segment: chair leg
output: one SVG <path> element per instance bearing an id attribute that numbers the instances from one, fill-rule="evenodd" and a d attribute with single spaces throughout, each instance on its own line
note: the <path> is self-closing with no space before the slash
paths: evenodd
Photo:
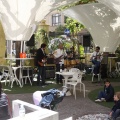
<path id="1" fill-rule="evenodd" d="M 63 78 L 62 82 L 63 80 L 63 86 L 65 86 L 65 80 Z"/>
<path id="2" fill-rule="evenodd" d="M 5 78 L 5 85 L 6 87 L 8 77 L 7 75 Z"/>
<path id="3" fill-rule="evenodd" d="M 85 97 L 85 85 L 83 83 L 83 89 L 84 99 Z"/>
<path id="4" fill-rule="evenodd" d="M 22 86 L 21 84 L 20 81 L 17 80 L 17 81 L 20 86 L 21 88 Z"/>
<path id="5" fill-rule="evenodd" d="M 25 84 L 27 84 L 27 77 L 25 77 Z"/>
<path id="6" fill-rule="evenodd" d="M 74 86 L 73 87 L 73 95 L 75 95 Z"/>
<path id="7" fill-rule="evenodd" d="M 10 78 L 8 86 L 10 86 L 11 82 L 11 80 Z"/>
<path id="8" fill-rule="evenodd" d="M 28 77 L 29 81 L 32 87 L 32 83 L 30 77 Z"/>
<path id="9" fill-rule="evenodd" d="M 11 83 L 10 75 L 8 77 L 9 82 L 8 87 Z"/>
<path id="10" fill-rule="evenodd" d="M 81 91 L 81 83 L 80 85 L 80 93 Z"/>
<path id="11" fill-rule="evenodd" d="M 23 78 L 21 78 L 21 85 L 23 86 L 24 85 Z"/>
<path id="12" fill-rule="evenodd" d="M 94 78 L 94 73 L 92 76 L 92 83 Z"/>
<path id="13" fill-rule="evenodd" d="M 102 80 L 101 79 L 101 75 L 99 73 L 98 75 L 98 81 Z"/>
<path id="14" fill-rule="evenodd" d="M 12 77 L 11 88 L 13 87 L 13 83 L 15 79 L 13 78 Z"/>
<path id="15" fill-rule="evenodd" d="M 85 99 L 85 85 L 82 83 L 79 84 L 82 85 L 83 89 L 83 94 Z M 80 91 L 81 93 L 81 90 Z"/>
<path id="16" fill-rule="evenodd" d="M 74 85 L 73 88 L 75 99 L 76 101 L 76 90 Z"/>

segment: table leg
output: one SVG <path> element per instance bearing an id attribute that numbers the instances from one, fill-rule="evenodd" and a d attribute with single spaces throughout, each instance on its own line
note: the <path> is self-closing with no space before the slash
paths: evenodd
<path id="1" fill-rule="evenodd" d="M 65 82 L 65 87 L 67 87 L 67 84 L 68 76 L 64 76 Z M 71 96 L 71 94 L 70 90 L 66 92 L 66 96 Z"/>
<path id="2" fill-rule="evenodd" d="M 111 72 L 111 57 L 110 59 L 110 74 Z"/>
<path id="3" fill-rule="evenodd" d="M 12 67 L 14 72 L 13 75 L 14 75 L 12 79 L 13 79 L 11 85 L 11 89 L 13 86 L 13 82 L 16 81 L 20 86 L 21 87 L 22 87 L 21 83 L 18 79 L 16 75 L 16 70 L 20 67 Z"/>

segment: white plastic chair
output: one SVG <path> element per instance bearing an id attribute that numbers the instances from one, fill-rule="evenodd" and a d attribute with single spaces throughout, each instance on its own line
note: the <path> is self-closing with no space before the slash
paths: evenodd
<path id="1" fill-rule="evenodd" d="M 94 80 L 94 76 L 97 75 L 93 73 L 95 65 L 92 65 L 92 73 L 91 71 L 92 75 L 92 83 Z M 98 81 L 100 81 L 101 77 L 100 73 L 97 74 L 98 78 Z"/>
<path id="2" fill-rule="evenodd" d="M 98 79 L 99 82 L 101 78 L 100 72 L 98 75 L 97 73 Z M 94 79 L 94 76 L 97 75 L 93 73 L 92 76 L 92 83 Z"/>
<path id="3" fill-rule="evenodd" d="M 85 85 L 82 81 L 82 76 L 80 72 L 75 72 L 74 76 L 70 79 L 68 79 L 68 82 L 67 80 L 66 85 L 74 86 L 73 87 L 73 93 L 75 97 L 76 100 L 76 87 L 79 83 L 80 85 L 80 91 L 81 93 L 81 88 L 83 88 L 83 93 L 85 98 Z M 82 85 L 82 86 L 81 87 L 81 85 Z"/>
<path id="4" fill-rule="evenodd" d="M 10 74 L 9 66 L 5 65 L 0 65 L 1 73 L 2 71 L 1 79 L 0 80 L 3 78 L 5 78 L 5 86 L 8 81 L 10 85 L 10 79 L 7 78 L 10 78 L 11 75 Z"/>
<path id="5" fill-rule="evenodd" d="M 72 68 L 68 71 L 75 72 L 77 72 L 81 74 L 83 78 L 83 74 L 84 76 L 86 72 L 86 70 L 84 70 L 82 71 L 77 68 Z"/>
<path id="6" fill-rule="evenodd" d="M 33 76 L 30 76 L 29 71 L 31 67 L 32 66 L 22 66 L 22 75 L 21 82 L 23 87 L 24 82 L 23 81 L 25 78 L 25 85 L 27 83 L 27 79 L 28 79 L 32 87 L 32 82 L 30 78 L 31 77 Z M 27 70 L 27 74 L 25 75 L 23 75 L 23 70 Z"/>
<path id="7" fill-rule="evenodd" d="M 80 70 L 77 68 L 71 68 L 69 71 L 71 72 L 78 73 L 83 77 L 84 73 Z M 75 73 L 72 78 L 68 79 L 68 81 L 71 81 L 73 79 L 77 79 L 77 77 L 78 77 Z"/>
<path id="8" fill-rule="evenodd" d="M 69 71 L 69 72 L 80 73 L 80 70 L 77 68 L 71 68 Z M 61 79 L 63 80 L 63 86 L 65 86 L 65 79 Z M 76 77 L 75 73 L 72 77 L 72 78 L 76 78 Z M 69 78 L 68 81 L 71 81 L 71 78 Z"/>
<path id="9" fill-rule="evenodd" d="M 79 72 L 81 71 L 77 68 L 72 68 L 68 71 L 73 72 Z"/>

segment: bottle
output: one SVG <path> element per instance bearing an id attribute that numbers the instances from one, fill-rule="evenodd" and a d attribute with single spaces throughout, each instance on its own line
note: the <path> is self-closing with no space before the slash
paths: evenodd
<path id="1" fill-rule="evenodd" d="M 21 104 L 19 110 L 19 116 L 21 117 L 25 117 L 25 110 L 24 105 Z"/>

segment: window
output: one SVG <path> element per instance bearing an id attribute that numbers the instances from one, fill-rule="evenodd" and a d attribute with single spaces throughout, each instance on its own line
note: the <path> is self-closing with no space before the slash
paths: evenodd
<path id="1" fill-rule="evenodd" d="M 55 14 L 53 15 L 52 16 L 52 26 L 60 25 L 61 23 L 61 15 L 59 14 Z"/>
<path id="2" fill-rule="evenodd" d="M 66 16 L 64 16 L 64 22 L 65 24 L 68 17 Z"/>

